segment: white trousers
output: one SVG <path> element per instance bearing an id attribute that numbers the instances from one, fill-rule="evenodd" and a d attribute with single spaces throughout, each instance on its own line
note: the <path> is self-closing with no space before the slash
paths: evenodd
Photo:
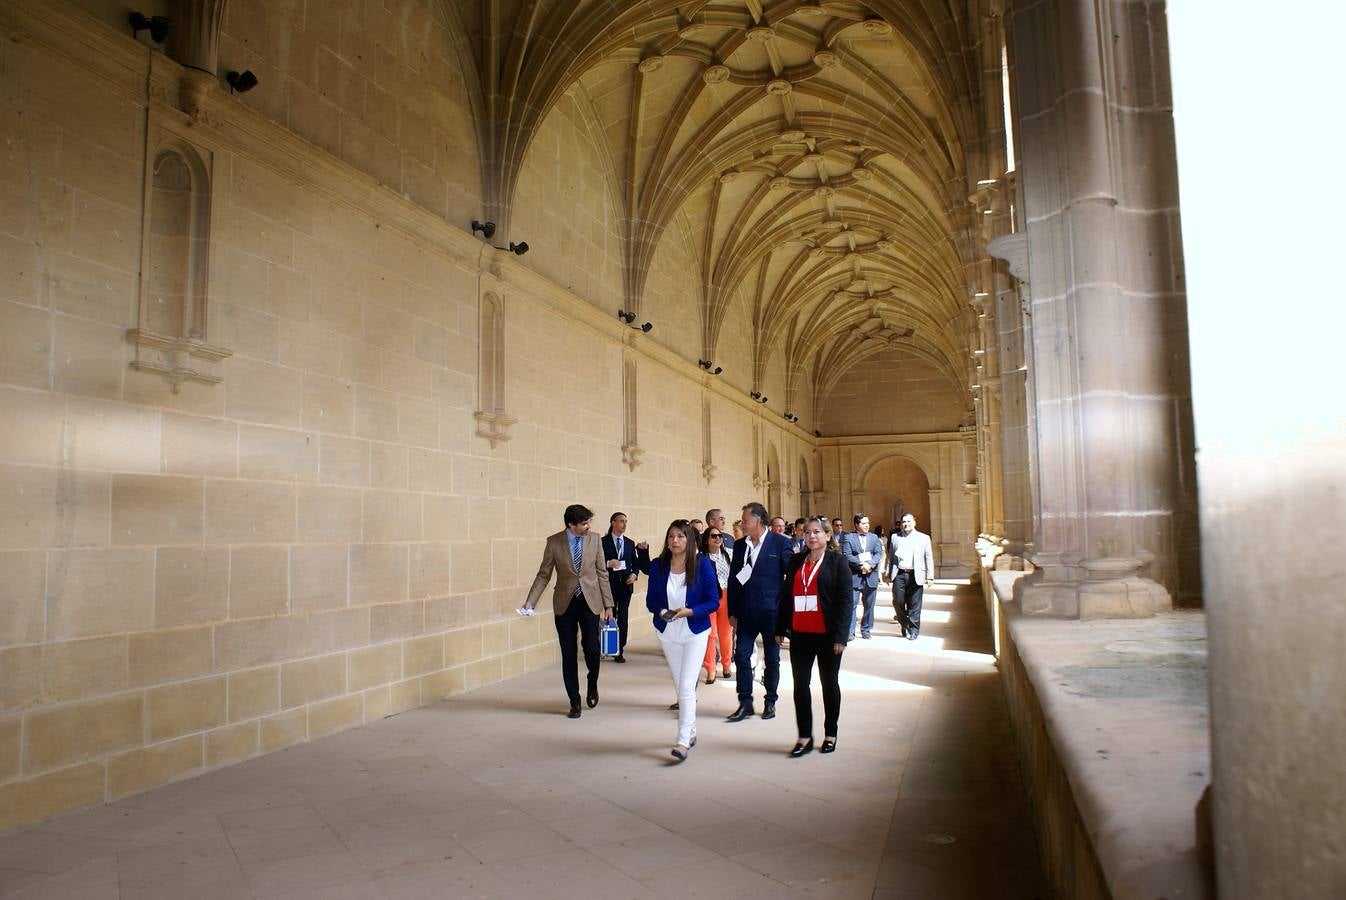
<path id="1" fill-rule="evenodd" d="M 710 629 L 697 635 L 688 629 L 679 629 L 685 634 L 671 638 L 660 632 L 659 637 L 673 681 L 679 705 L 677 743 L 688 747 L 696 734 L 695 718 L 696 714 L 696 691 L 698 678 L 702 668 Z"/>

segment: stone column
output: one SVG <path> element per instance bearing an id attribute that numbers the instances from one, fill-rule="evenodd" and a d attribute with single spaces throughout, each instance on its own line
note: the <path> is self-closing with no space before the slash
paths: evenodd
<path id="1" fill-rule="evenodd" d="M 1206 584 L 1211 696 L 1213 839 L 1219 897 L 1246 900 L 1341 897 L 1346 886 L 1346 704 L 1341 699 L 1346 680 L 1346 556 L 1341 547 L 1346 521 L 1346 393 L 1340 388 L 1342 287 L 1332 273 L 1341 253 L 1340 214 L 1327 183 L 1341 167 L 1340 116 L 1340 40 L 1346 29 L 1346 5 L 1291 3 L 1265 15 L 1211 15 L 1198 4 L 1174 3 L 1171 14 L 1172 77 L 1189 279 L 1195 419 L 1202 446 L 1199 458 L 1201 553 Z M 1249 161 L 1274 178 L 1267 185 L 1250 184 Z M 1234 342 L 1247 342 L 1247 354 L 1230 355 Z M 1249 50 L 1257 53 L 1257 66 L 1246 64 Z"/>
<path id="2" fill-rule="evenodd" d="M 1178 286 L 1177 192 L 1165 87 L 1167 66 L 1162 29 L 1144 3 L 1100 0 L 1032 0 L 1013 4 L 1012 14 L 1016 116 L 1028 251 L 1036 413 L 1040 526 L 1030 558 L 1040 569 L 1015 585 L 1024 611 L 1087 617 L 1143 617 L 1171 607 L 1171 591 L 1183 588 L 1179 559 L 1183 472 L 1190 482 L 1192 450 L 1182 423 L 1190 417 L 1184 301 Z"/>
<path id="3" fill-rule="evenodd" d="M 218 84 L 218 63 L 220 38 L 227 0 L 174 0 L 172 7 L 172 22 L 169 39 L 169 51 L 172 58 L 185 67 L 180 86 L 180 107 L 191 116 L 196 117 L 206 92 Z"/>

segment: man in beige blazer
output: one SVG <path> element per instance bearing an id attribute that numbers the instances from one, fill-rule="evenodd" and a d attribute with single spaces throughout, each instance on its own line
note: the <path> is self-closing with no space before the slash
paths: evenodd
<path id="1" fill-rule="evenodd" d="M 548 537 L 539 569 L 524 606 L 534 609 L 554 571 L 557 576 L 553 597 L 556 631 L 560 645 L 563 682 L 570 701 L 569 718 L 579 718 L 581 713 L 578 677 L 577 636 L 583 649 L 588 675 L 587 704 L 591 709 L 599 703 L 598 682 L 600 661 L 599 644 L 599 616 L 606 620 L 612 618 L 614 605 L 600 537 L 589 532 L 593 512 L 579 503 L 567 507 L 564 513 L 565 529 Z"/>

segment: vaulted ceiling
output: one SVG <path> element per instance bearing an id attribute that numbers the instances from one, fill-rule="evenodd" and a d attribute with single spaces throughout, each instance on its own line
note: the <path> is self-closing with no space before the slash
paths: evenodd
<path id="1" fill-rule="evenodd" d="M 625 306 L 651 314 L 645 284 L 660 239 L 678 218 L 695 238 L 704 358 L 713 359 L 730 304 L 751 303 L 754 385 L 760 385 L 771 354 L 783 353 L 789 393 L 808 371 L 814 403 L 852 366 L 890 347 L 906 347 L 947 374 L 969 399 L 967 248 L 974 220 L 968 196 L 975 190 L 977 166 L 969 159 L 981 142 L 981 0 L 794 0 L 673 3 L 668 0 L 472 0 L 458 8 L 479 82 L 478 124 L 487 211 L 507 232 L 511 199 L 530 140 L 555 104 L 578 84 L 587 94 L 611 159 L 612 193 L 620 207 Z"/>

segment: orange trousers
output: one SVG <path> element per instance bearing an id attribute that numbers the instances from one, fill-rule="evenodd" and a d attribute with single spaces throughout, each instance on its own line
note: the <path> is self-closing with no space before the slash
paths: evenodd
<path id="1" fill-rule="evenodd" d="M 727 606 L 727 590 L 722 590 L 719 608 L 711 618 L 710 636 L 702 666 L 708 677 L 716 674 L 716 652 L 717 638 L 720 649 L 721 669 L 728 668 L 733 657 L 732 633 Z"/>

